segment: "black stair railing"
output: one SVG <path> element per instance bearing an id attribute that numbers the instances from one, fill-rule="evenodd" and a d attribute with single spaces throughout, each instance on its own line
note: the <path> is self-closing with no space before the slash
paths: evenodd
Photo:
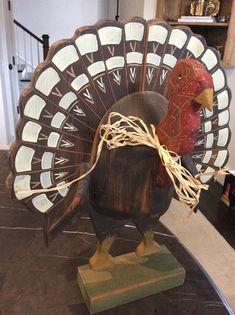
<path id="1" fill-rule="evenodd" d="M 49 47 L 49 34 L 43 34 L 41 39 L 40 38 L 20 23 L 14 19 L 16 39 L 17 59 L 16 57 L 18 69 L 19 72 L 24 72 L 24 79 L 28 80 L 30 75 L 34 70 L 39 63 L 46 59 L 48 53 Z"/>

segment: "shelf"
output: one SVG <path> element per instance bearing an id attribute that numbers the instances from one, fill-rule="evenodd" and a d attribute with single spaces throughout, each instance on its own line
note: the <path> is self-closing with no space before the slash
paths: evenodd
<path id="1" fill-rule="evenodd" d="M 171 25 L 183 25 L 198 26 L 215 27 L 228 27 L 229 25 L 229 23 L 221 23 L 215 22 L 211 23 L 199 22 L 167 22 Z"/>
<path id="2" fill-rule="evenodd" d="M 192 0 L 157 0 L 156 17 L 158 19 L 168 21 L 169 24 L 173 26 L 187 26 L 191 28 L 194 33 L 199 34 L 205 38 L 208 46 L 216 48 L 221 47 L 222 55 L 222 60 L 225 65 L 231 67 L 235 67 L 235 4 L 235 0 L 220 0 L 221 5 L 220 10 L 218 16 L 226 18 L 231 17 L 227 23 L 211 22 L 213 23 L 199 22 L 198 21 L 192 22 L 178 22 L 178 19 L 184 16 L 189 16 Z"/>

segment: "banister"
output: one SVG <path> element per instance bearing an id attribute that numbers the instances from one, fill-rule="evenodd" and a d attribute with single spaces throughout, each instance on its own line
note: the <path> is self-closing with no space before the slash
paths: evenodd
<path id="1" fill-rule="evenodd" d="M 49 48 L 49 36 L 48 34 L 44 34 L 42 35 L 42 39 L 40 38 L 16 20 L 14 18 L 14 23 L 25 32 L 28 34 L 40 43 L 42 44 L 43 50 L 43 56 L 44 60 L 46 59 Z"/>
<path id="2" fill-rule="evenodd" d="M 44 34 L 42 35 L 43 49 L 43 57 L 45 61 L 46 58 L 48 53 L 49 47 L 49 36 L 48 34 Z"/>
<path id="3" fill-rule="evenodd" d="M 43 44 L 43 40 L 39 38 L 39 37 L 34 34 L 24 26 L 20 23 L 14 19 L 14 23 L 26 32 L 31 36 L 41 43 Z"/>

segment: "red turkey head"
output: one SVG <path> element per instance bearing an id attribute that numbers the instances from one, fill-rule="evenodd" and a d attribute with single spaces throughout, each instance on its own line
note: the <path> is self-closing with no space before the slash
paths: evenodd
<path id="1" fill-rule="evenodd" d="M 188 154 L 192 152 L 195 144 L 196 138 L 200 129 L 200 114 L 201 106 L 211 110 L 213 105 L 213 81 L 211 75 L 208 73 L 203 64 L 195 60 L 182 59 L 178 62 L 169 77 L 167 95 L 169 102 L 167 115 L 156 128 L 158 137 L 161 143 L 166 145 L 168 149 L 173 151 L 180 155 Z"/>
<path id="2" fill-rule="evenodd" d="M 163 143 L 169 150 L 174 152 L 181 156 L 190 154 L 193 150 L 195 145 L 196 139 L 200 129 L 200 114 L 201 106 L 211 110 L 213 105 L 213 81 L 211 76 L 200 62 L 193 60 L 181 60 L 176 65 L 169 77 L 167 94 L 169 102 L 167 115 L 163 119 L 156 128 L 156 132 L 162 145 Z M 166 185 L 170 183 L 170 180 L 167 174 L 164 166 L 160 162 L 157 180 L 158 184 L 162 185 Z"/>
<path id="3" fill-rule="evenodd" d="M 181 59 L 176 65 L 169 77 L 168 84 L 168 88 L 167 92 L 169 103 L 174 97 L 179 96 L 191 98 L 193 101 L 205 107 L 211 111 L 213 104 L 213 82 L 211 76 L 205 68 L 203 64 L 196 60 L 190 59 Z M 179 106 L 183 106 L 180 103 Z"/>

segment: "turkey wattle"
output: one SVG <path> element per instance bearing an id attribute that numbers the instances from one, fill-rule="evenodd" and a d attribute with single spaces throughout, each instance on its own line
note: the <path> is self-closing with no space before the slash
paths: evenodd
<path id="1" fill-rule="evenodd" d="M 60 188 L 60 184 L 73 180 L 83 173 L 91 161 L 92 145 L 95 151 L 94 139 L 97 129 L 105 114 L 119 108 L 126 114 L 144 118 L 146 124 L 151 123 L 158 124 L 166 110 L 167 102 L 170 93 L 166 93 L 168 78 L 179 59 L 196 59 L 203 64 L 212 77 L 214 90 L 214 106 L 211 112 L 207 110 L 201 110 L 201 125 L 192 154 L 192 159 L 195 163 L 198 171 L 207 171 L 219 169 L 226 163 L 228 156 L 227 148 L 230 137 L 228 125 L 231 94 L 227 86 L 225 74 L 220 64 L 217 52 L 213 48 L 208 48 L 203 37 L 194 34 L 186 27 L 172 28 L 167 23 L 153 20 L 148 22 L 140 18 L 133 18 L 123 23 L 112 21 L 101 21 L 93 26 L 83 27 L 77 30 L 72 38 L 55 43 L 50 49 L 47 59 L 35 71 L 32 81 L 20 98 L 20 119 L 17 129 L 17 138 L 10 150 L 11 173 L 8 178 L 7 185 L 12 195 L 27 204 L 29 208 L 45 214 L 45 235 L 48 240 L 79 212 L 86 194 L 94 181 L 98 173 L 94 173 L 90 184 L 85 180 L 68 188 Z M 152 172 L 157 173 L 156 154 L 147 148 L 140 147 L 135 150 L 125 149 L 124 154 L 134 175 L 139 162 L 144 160 L 149 162 L 142 164 L 144 174 L 132 179 L 137 190 L 139 180 L 148 182 L 148 187 L 152 187 L 150 181 Z M 58 191 L 47 191 L 33 194 L 32 189 L 58 187 Z M 91 209 L 95 223 L 99 226 L 100 214 Z M 132 199 L 132 213 L 140 211 L 133 207 L 138 202 Z M 166 139 L 170 146 L 175 147 L 173 139 Z M 142 209 L 147 201 L 143 198 L 140 202 Z M 191 167 L 191 163 L 185 155 L 185 163 Z M 202 176 L 201 180 L 206 181 L 211 176 Z M 110 171 L 105 168 L 101 171 L 106 175 Z M 160 139 L 165 137 L 162 132 L 158 134 Z M 149 164 L 153 165 L 147 177 Z M 182 141 L 183 153 L 185 154 L 185 145 Z M 96 197 L 95 191 L 92 200 L 93 205 Z M 118 148 L 116 154 L 123 154 Z M 193 107 L 196 112 L 197 107 L 196 102 Z M 100 170 L 101 160 L 96 171 Z M 119 228 L 112 225 L 113 231 Z M 175 99 L 181 97 L 178 92 Z M 142 231 L 140 222 L 136 222 Z M 174 134 L 174 129 L 167 136 Z M 115 167 L 119 169 L 118 160 Z M 182 75 L 183 80 L 187 72 Z M 116 220 L 118 226 L 120 220 Z M 105 149 L 103 155 L 107 154 Z"/>

